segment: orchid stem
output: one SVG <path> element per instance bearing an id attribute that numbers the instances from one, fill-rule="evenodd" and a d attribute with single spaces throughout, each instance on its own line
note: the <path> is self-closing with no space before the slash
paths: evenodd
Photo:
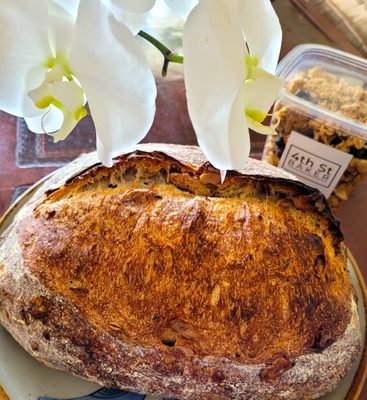
<path id="1" fill-rule="evenodd" d="M 146 32 L 142 30 L 137 34 L 156 47 L 162 54 L 164 58 L 164 61 L 162 71 L 162 75 L 164 78 L 167 74 L 169 63 L 174 63 L 183 64 L 184 60 L 184 59 L 183 55 L 173 52 L 171 50 L 158 40 Z"/>

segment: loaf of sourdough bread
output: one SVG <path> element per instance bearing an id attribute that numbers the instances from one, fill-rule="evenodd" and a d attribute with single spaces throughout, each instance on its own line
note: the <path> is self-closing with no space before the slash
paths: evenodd
<path id="1" fill-rule="evenodd" d="M 109 387 L 121 388 L 152 395 L 188 399 L 314 399 L 334 389 L 356 360 L 361 348 L 361 337 L 354 290 L 350 282 L 346 264 L 346 254 L 339 225 L 321 194 L 297 181 L 286 173 L 252 159 L 243 172 L 229 172 L 223 184 L 219 172 L 206 162 L 200 150 L 195 147 L 160 145 L 142 145 L 135 151 L 117 157 L 111 170 L 96 163 L 94 155 L 85 156 L 56 173 L 21 211 L 0 239 L 0 322 L 28 352 L 48 366 L 67 371 Z"/>

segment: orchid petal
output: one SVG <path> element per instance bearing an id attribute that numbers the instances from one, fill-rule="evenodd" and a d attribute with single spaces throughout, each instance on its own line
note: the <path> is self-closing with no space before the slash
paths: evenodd
<path id="1" fill-rule="evenodd" d="M 227 173 L 227 171 L 225 170 L 220 170 L 221 183 L 223 184 L 225 180 Z"/>
<path id="2" fill-rule="evenodd" d="M 25 121 L 30 131 L 36 133 L 40 134 L 49 133 L 57 131 L 61 128 L 63 122 L 64 116 L 62 112 L 56 107 L 51 105 L 49 110 L 45 111 L 43 115 L 31 118 L 25 118 Z"/>
<path id="3" fill-rule="evenodd" d="M 168 6 L 177 16 L 183 20 L 186 20 L 189 15 L 193 9 L 198 3 L 198 0 L 165 0 L 165 1 Z"/>
<path id="4" fill-rule="evenodd" d="M 75 111 L 84 106 L 85 102 L 85 98 L 83 89 L 73 81 L 61 81 L 55 82 L 52 86 L 52 93 L 54 98 L 60 103 L 71 111 Z"/>
<path id="5" fill-rule="evenodd" d="M 77 17 L 79 5 L 79 0 L 48 0 L 47 3 L 49 10 L 50 14 L 53 15 L 61 17 L 68 17 L 75 21 Z"/>
<path id="6" fill-rule="evenodd" d="M 135 36 L 142 28 L 147 18 L 148 12 L 155 4 L 155 0 L 138 0 L 140 1 L 132 0 L 101 0 L 102 2 L 118 21 L 122 23 L 130 29 Z"/>
<path id="7" fill-rule="evenodd" d="M 245 109 L 249 108 L 253 110 L 258 110 L 265 114 L 269 111 L 274 102 L 277 97 L 280 90 L 282 86 L 283 81 L 279 78 L 270 74 L 257 79 L 250 83 L 246 83 L 244 91 L 245 95 L 244 105 Z"/>
<path id="8" fill-rule="evenodd" d="M 50 83 L 46 81 L 44 81 L 40 86 L 28 92 L 28 95 L 32 100 L 36 107 L 40 109 L 44 109 L 49 107 L 52 101 L 52 88 Z"/>
<path id="9" fill-rule="evenodd" d="M 145 13 L 149 11 L 154 5 L 155 4 L 155 0 L 109 0 L 112 6 L 118 7 L 118 8 L 127 12 L 136 13 Z"/>
<path id="10" fill-rule="evenodd" d="M 244 111 L 246 115 L 249 128 L 261 134 L 270 135 L 275 133 L 275 127 L 263 125 L 263 121 L 266 117 L 269 110 L 273 104 L 282 86 L 282 80 L 272 75 L 266 73 L 262 77 L 257 79 L 252 82 L 246 82 L 244 91 L 245 95 L 245 109 Z M 258 114 L 259 118 L 252 118 Z"/>
<path id="11" fill-rule="evenodd" d="M 266 135 L 268 136 L 273 135 L 277 132 L 275 132 L 275 127 L 271 125 L 269 126 L 263 124 L 251 118 L 247 117 L 247 123 L 249 128 L 254 131 L 260 134 Z"/>
<path id="12" fill-rule="evenodd" d="M 140 30 L 142 29 L 147 17 L 148 13 L 136 13 L 125 11 L 119 8 L 114 6 L 110 6 L 109 8 L 116 20 L 123 24 L 130 29 L 133 35 L 137 35 Z"/>
<path id="13" fill-rule="evenodd" d="M 186 22 L 183 41 L 185 58 L 184 69 L 189 112 L 200 146 L 208 159 L 216 168 L 224 170 L 242 168 L 249 153 L 249 138 L 246 120 L 244 113 L 243 84 L 245 73 L 245 67 L 244 58 L 247 52 L 244 40 L 239 26 L 234 0 L 223 0 L 214 2 L 210 0 L 202 0 L 192 12 Z M 232 7 L 228 6 L 228 2 L 232 3 Z"/>
<path id="14" fill-rule="evenodd" d="M 51 52 L 49 45 L 47 25 L 48 17 L 47 8 L 43 0 L 26 1 L 20 0 L 2 0 L 1 4 L 0 23 L 1 28 L 0 47 L 1 60 L 0 65 L 0 109 L 8 113 L 18 116 L 35 116 L 44 112 L 36 108 L 27 94 L 30 90 L 40 85 L 43 80 L 46 69 L 45 64 Z"/>
<path id="15" fill-rule="evenodd" d="M 113 154 L 129 149 L 136 144 L 145 136 L 152 124 L 155 112 L 156 85 L 143 52 L 130 30 L 109 16 L 107 9 L 97 0 L 81 0 L 75 34 L 75 38 L 69 59 L 71 67 L 82 86 L 86 94 L 91 112 L 97 130 L 97 150 L 102 162 L 107 165 L 111 166 Z"/>
<path id="16" fill-rule="evenodd" d="M 60 16 L 53 15 L 49 15 L 49 40 L 52 51 L 54 56 L 62 54 L 66 59 L 66 57 L 70 50 L 70 45 L 71 45 L 74 32 L 74 24 L 73 20 L 64 16 L 58 15 Z"/>
<path id="17" fill-rule="evenodd" d="M 52 94 L 64 116 L 63 123 L 59 130 L 52 135 L 55 143 L 66 138 L 71 132 L 80 120 L 88 114 L 84 107 L 85 101 L 84 90 L 73 81 L 61 81 L 59 82 L 55 82 L 52 86 Z"/>
<path id="18" fill-rule="evenodd" d="M 59 130 L 49 135 L 53 137 L 54 143 L 56 143 L 60 141 L 65 140 L 76 126 L 79 121 L 75 119 L 73 113 L 72 113 L 68 110 L 63 108 L 61 110 L 63 114 L 63 121 L 62 125 Z"/>
<path id="19" fill-rule="evenodd" d="M 249 47 L 251 56 L 257 58 L 260 62 L 259 66 L 271 73 L 275 73 L 280 51 L 282 38 L 282 32 L 279 20 L 270 1 L 271 0 L 238 0 L 238 14 L 242 25 L 242 29 Z M 258 26 L 261 19 L 261 27 Z"/>
<path id="20" fill-rule="evenodd" d="M 146 19 L 148 11 L 154 6 L 155 0 L 100 0 L 114 16 L 118 21 L 126 25 L 136 35 L 142 28 Z M 63 16 L 68 15 L 71 19 L 75 21 L 77 17 L 80 0 L 48 0 L 50 9 L 52 14 L 58 16 Z"/>

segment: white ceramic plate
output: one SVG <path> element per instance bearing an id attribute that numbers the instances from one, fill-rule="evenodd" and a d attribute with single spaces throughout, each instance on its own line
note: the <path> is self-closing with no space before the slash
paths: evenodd
<path id="1" fill-rule="evenodd" d="M 153 400 L 153 398 L 138 394 L 103 388 L 99 386 L 68 374 L 51 369 L 45 366 L 27 354 L 4 329 L 0 326 L 0 400 L 47 400 L 82 400 L 105 399 L 140 400 L 145 399 Z M 353 259 L 348 259 L 348 266 L 350 275 L 358 296 L 358 308 L 363 334 L 363 342 L 365 342 L 366 326 L 365 293 L 360 283 L 361 276 L 357 266 Z M 359 359 L 351 370 L 335 391 L 322 398 L 322 400 L 342 400 L 346 398 L 355 380 L 361 360 Z M 0 234 L 5 230 L 21 207 L 34 193 L 40 187 L 40 181 L 20 197 L 7 212 L 0 222 Z M 363 383 L 366 375 L 361 375 L 359 385 Z M 357 399 L 358 395 L 350 398 Z M 5 394 L 2 393 L 1 386 Z"/>

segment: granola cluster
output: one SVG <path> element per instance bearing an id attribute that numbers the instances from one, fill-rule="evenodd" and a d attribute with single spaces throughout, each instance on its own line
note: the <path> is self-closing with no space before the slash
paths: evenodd
<path id="1" fill-rule="evenodd" d="M 274 122 L 278 122 L 277 132 L 279 136 L 269 137 L 266 143 L 264 153 L 264 159 L 271 164 L 278 165 L 289 136 L 293 130 L 305 135 L 317 141 L 353 155 L 353 159 L 329 199 L 330 205 L 334 208 L 338 207 L 343 201 L 347 200 L 351 192 L 364 178 L 367 173 L 367 141 L 355 136 L 351 129 L 347 129 L 342 123 L 318 114 L 313 115 L 302 107 L 281 98 L 275 105 Z M 325 109 L 329 110 L 358 122 L 366 125 L 367 133 L 367 88 L 362 87 L 355 82 L 350 82 L 343 78 L 339 77 L 320 68 L 316 67 L 301 72 L 290 81 L 287 86 L 288 91 L 305 100 Z"/>

